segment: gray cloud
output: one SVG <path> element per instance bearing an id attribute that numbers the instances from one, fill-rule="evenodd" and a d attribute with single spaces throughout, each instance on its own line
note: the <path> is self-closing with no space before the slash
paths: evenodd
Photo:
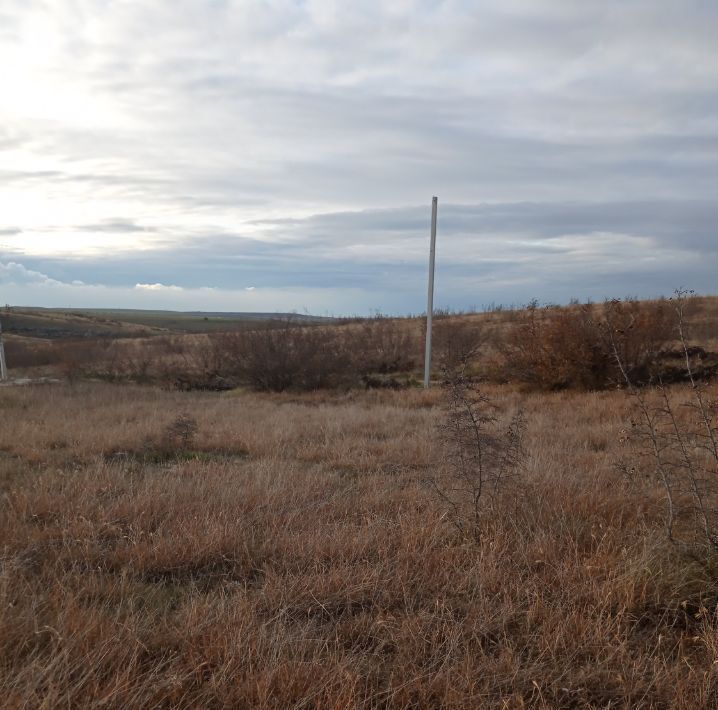
<path id="1" fill-rule="evenodd" d="M 0 197 L 11 209 L 0 229 L 5 257 L 69 283 L 75 279 L 122 288 L 159 283 L 191 287 L 349 288 L 378 296 L 386 309 L 406 310 L 423 292 L 427 210 L 429 196 L 439 193 L 444 297 L 460 307 L 482 285 L 493 300 L 514 301 L 535 295 L 565 300 L 571 296 L 670 291 L 678 283 L 711 290 L 707 262 L 716 255 L 714 192 L 718 179 L 718 56 L 713 49 L 718 23 L 718 5 L 700 0 L 605 0 L 576 3 L 569 0 L 406 0 L 396 4 L 373 0 L 340 7 L 329 0 L 253 2 L 247 0 L 120 3 L 6 0 L 0 18 L 0 46 L 15 69 L 0 114 Z"/>
<path id="2" fill-rule="evenodd" d="M 718 206 L 709 201 L 667 202 L 563 203 L 516 203 L 496 205 L 440 205 L 438 251 L 437 304 L 454 307 L 492 302 L 525 302 L 533 297 L 563 301 L 571 297 L 600 299 L 614 295 L 657 296 L 685 284 L 707 293 L 713 288 Z M 212 288 L 227 291 L 256 286 L 260 289 L 301 289 L 310 284 L 334 294 L 341 289 L 366 292 L 381 300 L 383 309 L 405 312 L 422 311 L 427 257 L 428 209 L 424 206 L 385 210 L 320 214 L 302 219 L 282 218 L 252 223 L 259 235 L 252 238 L 225 232 L 208 233 L 144 250 L 140 255 L 129 252 L 72 260 L 42 257 L 25 257 L 24 264 L 66 283 L 76 279 L 126 289 L 142 284 L 173 284 L 186 289 Z M 353 312 L 349 301 L 342 305 L 343 312 Z"/>

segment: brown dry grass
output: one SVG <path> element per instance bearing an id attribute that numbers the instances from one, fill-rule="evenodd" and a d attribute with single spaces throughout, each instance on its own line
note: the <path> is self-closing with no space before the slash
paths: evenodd
<path id="1" fill-rule="evenodd" d="M 443 457 L 435 429 L 442 416 L 439 390 L 295 395 L 176 393 L 136 385 L 82 384 L 0 390 L 0 540 L 0 696 L 5 707 L 215 708 L 412 708 L 553 707 L 712 708 L 718 701 L 718 636 L 715 569 L 680 559 L 665 541 L 652 494 L 626 485 L 613 467 L 616 457 L 633 453 L 623 434 L 630 408 L 625 392 L 521 394 L 507 387 L 488 390 L 501 406 L 523 402 L 528 426 L 526 446 L 531 456 L 523 481 L 485 522 L 481 546 L 459 538 L 423 481 Z M 182 412 L 191 412 L 199 424 L 194 448 L 168 451 L 161 447 L 168 427 Z"/>

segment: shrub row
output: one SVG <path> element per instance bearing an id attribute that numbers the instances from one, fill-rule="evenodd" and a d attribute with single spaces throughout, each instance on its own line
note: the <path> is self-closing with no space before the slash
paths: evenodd
<path id="1" fill-rule="evenodd" d="M 55 365 L 68 377 L 85 376 L 163 383 L 185 389 L 223 389 L 243 384 L 264 391 L 303 390 L 365 386 L 396 386 L 418 375 L 423 362 L 424 330 L 416 319 L 375 318 L 338 325 L 318 326 L 288 320 L 268 327 L 205 335 L 114 341 L 60 341 L 35 345 L 10 341 L 6 348 L 10 368 Z M 570 388 L 596 390 L 625 384 L 617 362 L 621 362 L 632 382 L 639 386 L 660 379 L 669 382 L 680 369 L 682 354 L 675 349 L 676 331 L 675 304 L 670 301 L 642 302 L 627 300 L 571 305 L 567 307 L 530 305 L 523 309 L 501 314 L 502 318 L 450 317 L 436 319 L 433 336 L 433 360 L 437 371 L 460 371 L 501 382 L 514 381 L 534 389 L 553 390 Z M 702 361 L 695 374 L 708 376 L 718 370 L 718 356 L 700 349 Z"/>

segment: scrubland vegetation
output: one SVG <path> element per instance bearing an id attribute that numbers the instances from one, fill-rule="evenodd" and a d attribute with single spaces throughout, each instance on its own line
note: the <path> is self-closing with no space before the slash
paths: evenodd
<path id="1" fill-rule="evenodd" d="M 0 539 L 0 695 L 6 707 L 277 708 L 711 708 L 718 705 L 718 456 L 714 401 L 718 303 L 683 296 L 677 301 L 541 307 L 437 318 L 435 385 L 429 392 L 418 388 L 422 332 L 420 319 L 380 319 L 303 327 L 290 323 L 226 333 L 50 341 L 10 334 L 7 364 L 25 374 L 59 374 L 61 385 L 0 388 Z"/>

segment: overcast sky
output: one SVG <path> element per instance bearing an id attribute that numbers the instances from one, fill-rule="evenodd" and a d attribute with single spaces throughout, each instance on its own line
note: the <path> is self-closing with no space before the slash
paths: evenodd
<path id="1" fill-rule="evenodd" d="M 0 0 L 0 301 L 19 305 L 128 307 L 221 310 L 307 310 L 318 314 L 415 313 L 424 311 L 431 195 L 439 195 L 436 305 L 458 308 L 488 304 L 667 294 L 681 286 L 715 293 L 718 163 L 718 3 L 713 0 L 373 0 Z"/>

